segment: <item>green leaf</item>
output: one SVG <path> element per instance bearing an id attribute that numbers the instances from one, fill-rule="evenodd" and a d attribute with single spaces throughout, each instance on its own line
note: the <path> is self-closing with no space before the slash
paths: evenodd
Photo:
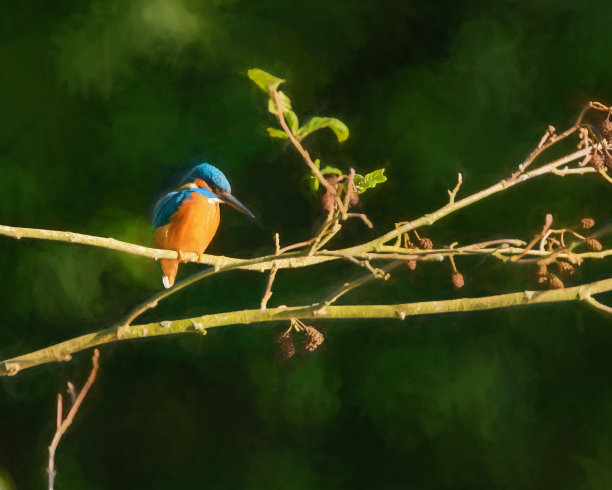
<path id="1" fill-rule="evenodd" d="M 339 142 L 345 141 L 349 136 L 349 129 L 343 122 L 338 119 L 330 117 L 313 117 L 303 126 L 298 130 L 298 138 L 301 140 L 313 132 L 323 128 L 330 128 L 335 134 Z"/>
<path id="2" fill-rule="evenodd" d="M 280 104 L 283 114 L 291 110 L 292 108 L 291 101 L 282 91 L 278 91 L 280 98 Z M 268 108 L 269 112 L 275 115 L 277 114 L 277 108 L 276 103 L 274 99 L 270 98 L 268 102 Z"/>
<path id="3" fill-rule="evenodd" d="M 311 190 L 315 195 L 319 189 L 320 183 L 318 179 L 315 174 L 311 172 L 308 176 L 308 183 Z M 314 164 L 317 169 L 320 169 L 320 159 L 315 159 Z"/>
<path id="4" fill-rule="evenodd" d="M 291 132 L 295 135 L 299 128 L 299 121 L 297 116 L 294 111 L 290 110 L 288 110 L 283 113 L 285 120 L 287 124 L 291 130 Z"/>
<path id="5" fill-rule="evenodd" d="M 320 184 L 320 183 L 317 177 L 312 173 L 310 173 L 307 177 L 310 190 L 315 194 L 315 196 L 318 191 Z"/>
<path id="6" fill-rule="evenodd" d="M 268 127 L 267 129 L 269 136 L 273 138 L 286 139 L 288 138 L 288 136 L 283 130 L 275 129 L 277 128 Z"/>
<path id="7" fill-rule="evenodd" d="M 357 190 L 360 194 L 371 188 L 375 187 L 376 185 L 387 181 L 387 178 L 384 174 L 384 167 L 383 169 L 379 169 L 365 175 L 366 176 L 359 175 L 355 175 L 354 180 L 354 184 Z"/>
<path id="8" fill-rule="evenodd" d="M 279 85 L 285 81 L 260 69 L 255 68 L 253 69 L 249 69 L 247 73 L 249 78 L 257 84 L 264 92 L 269 93 L 270 90 L 276 89 Z"/>
<path id="9" fill-rule="evenodd" d="M 325 175 L 328 174 L 335 174 L 339 176 L 343 176 L 343 172 L 339 169 L 334 167 L 328 166 L 327 166 L 320 170 L 321 174 Z"/>

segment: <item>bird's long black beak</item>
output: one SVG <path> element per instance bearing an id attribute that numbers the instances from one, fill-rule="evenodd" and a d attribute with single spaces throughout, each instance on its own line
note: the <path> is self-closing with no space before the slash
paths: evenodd
<path id="1" fill-rule="evenodd" d="M 229 193 L 225 192 L 219 192 L 217 195 L 218 198 L 224 202 L 231 205 L 232 207 L 252 218 L 255 218 L 254 214 L 235 197 Z"/>

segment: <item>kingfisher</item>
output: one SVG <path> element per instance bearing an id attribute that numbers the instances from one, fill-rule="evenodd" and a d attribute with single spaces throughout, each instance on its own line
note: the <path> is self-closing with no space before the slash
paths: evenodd
<path id="1" fill-rule="evenodd" d="M 183 261 L 183 252 L 195 252 L 201 257 L 217 231 L 220 220 L 220 203 L 227 203 L 253 219 L 253 213 L 231 194 L 231 187 L 225 175 L 216 167 L 207 163 L 201 163 L 193 168 L 181 181 L 178 188 L 165 194 L 155 205 L 153 213 L 153 223 L 154 227 L 153 242 L 156 247 L 177 251 L 179 259 L 160 259 L 163 274 L 162 283 L 166 289 L 173 286 L 177 274 L 179 263 Z"/>

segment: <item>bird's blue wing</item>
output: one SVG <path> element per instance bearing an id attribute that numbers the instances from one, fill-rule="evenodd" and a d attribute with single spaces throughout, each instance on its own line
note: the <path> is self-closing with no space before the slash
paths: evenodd
<path id="1" fill-rule="evenodd" d="M 155 229 L 168 223 L 170 218 L 178 209 L 183 202 L 189 197 L 189 193 L 187 189 L 182 189 L 184 190 L 170 192 L 162 197 L 156 204 L 153 213 L 153 222 Z"/>
<path id="2" fill-rule="evenodd" d="M 199 188 L 197 189 L 182 189 L 170 192 L 161 198 L 154 207 L 153 216 L 153 223 L 155 228 L 158 228 L 168 223 L 171 217 L 180 207 L 184 202 L 190 199 L 193 193 L 197 193 L 202 195 L 207 198 L 213 198 L 217 196 L 207 189 Z"/>

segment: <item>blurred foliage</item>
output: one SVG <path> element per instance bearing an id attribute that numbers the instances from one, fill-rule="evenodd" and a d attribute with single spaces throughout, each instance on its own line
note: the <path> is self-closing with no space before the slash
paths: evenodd
<path id="1" fill-rule="evenodd" d="M 428 1 L 284 2 L 277 0 L 112 0 L 43 2 L 34 0 L 1 4 L 0 224 L 70 230 L 149 244 L 149 213 L 156 198 L 196 162 L 210 161 L 224 170 L 236 195 L 262 218 L 256 225 L 228 208 L 209 252 L 248 257 L 271 251 L 273 233 L 279 232 L 283 244 L 306 239 L 323 216 L 312 198 L 297 191 L 305 169 L 296 151 L 265 132 L 275 121 L 246 75 L 253 65 L 284 77 L 283 90 L 305 122 L 321 114 L 334 114 L 352 130 L 342 145 L 328 130 L 311 133 L 304 143 L 321 164 L 366 175 L 383 162 L 389 181 L 370 190 L 361 201 L 376 229 L 369 233 L 360 222 L 345 226 L 334 246 L 356 243 L 442 205 L 460 170 L 465 180 L 460 193 L 473 192 L 509 174 L 538 141 L 548 125 L 567 126 L 589 98 L 611 103 L 612 39 L 607 33 L 612 4 L 605 2 Z M 280 363 L 274 339 L 283 325 L 222 328 L 205 335 L 114 344 L 102 349 L 100 376 L 57 452 L 57 488 L 238 488 L 603 489 L 611 486 L 612 395 L 609 321 L 577 304 L 394 321 L 321 322 L 327 340 L 317 352 Z M 158 264 L 141 258 L 66 244 L 1 238 L 0 355 L 5 358 L 107 326 L 161 287 Z M 425 232 L 437 244 L 507 236 L 528 237 L 538 230 L 545 212 L 553 213 L 557 223 L 571 225 L 588 214 L 601 224 L 609 220 L 609 187 L 591 177 L 535 180 L 451 217 Z M 56 393 L 70 380 L 80 386 L 90 367 L 87 353 L 70 362 L 40 367 L 0 382 L 0 486 L 41 489 L 45 479 L 46 449 L 54 429 Z M 536 286 L 528 270 L 467 257 L 457 263 L 467 280 L 461 293 L 454 292 L 447 267 L 429 264 L 396 272 L 389 281 L 346 295 L 343 302 L 394 302 L 496 293 Z M 258 306 L 267 279 L 251 272 L 235 271 L 176 295 L 142 319 L 173 318 Z M 311 302 L 360 272 L 348 263 L 279 274 L 271 305 Z M 610 276 L 609 263 L 586 264 L 571 281 Z M 182 274 L 200 269 L 189 263 Z"/>

